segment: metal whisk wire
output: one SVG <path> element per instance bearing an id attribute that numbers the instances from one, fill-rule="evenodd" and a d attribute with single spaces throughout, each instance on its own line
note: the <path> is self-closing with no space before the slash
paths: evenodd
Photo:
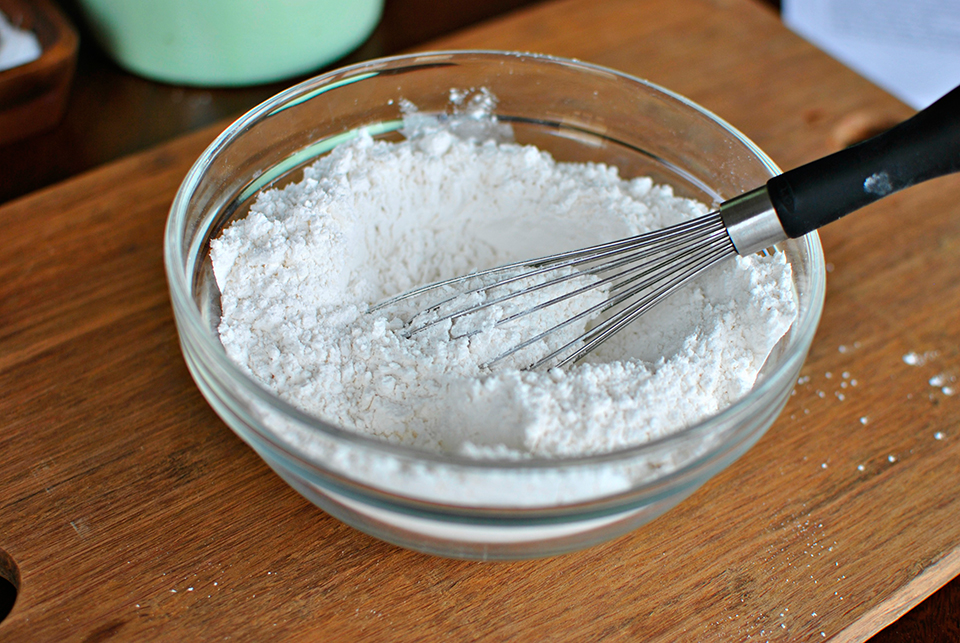
<path id="1" fill-rule="evenodd" d="M 573 362 L 613 335 L 699 273 L 736 252 L 719 214 L 715 213 L 663 229 L 589 247 L 509 264 L 426 285 L 381 302 L 370 310 L 378 310 L 447 286 L 456 286 L 468 280 L 479 280 L 480 285 L 462 291 L 426 306 L 421 313 L 439 311 L 460 297 L 483 292 L 488 298 L 480 303 L 441 313 L 431 319 L 420 313 L 406 326 L 405 335 L 411 337 L 443 322 L 454 321 L 508 301 L 576 279 L 596 277 L 593 281 L 510 314 L 496 321 L 495 326 L 503 325 L 599 288 L 607 288 L 607 298 L 507 349 L 482 366 L 489 368 L 570 325 L 583 320 L 593 320 L 617 307 L 621 308 L 560 347 L 532 361 L 525 369 L 532 370 L 547 365 L 560 366 Z M 517 285 L 503 294 L 490 295 L 491 291 L 502 290 L 512 284 Z M 530 285 L 530 279 L 547 274 L 546 280 Z"/>
<path id="2" fill-rule="evenodd" d="M 423 316 L 414 317 L 406 332 L 409 337 L 443 321 L 454 320 L 576 277 L 599 276 L 594 282 L 497 320 L 498 326 L 600 287 L 607 287 L 607 299 L 518 343 L 485 364 L 490 367 L 588 315 L 593 326 L 549 354 L 533 361 L 526 369 L 567 364 L 590 351 L 706 269 L 735 254 L 748 255 L 790 238 L 797 238 L 902 189 L 933 178 L 960 171 L 960 87 L 956 88 L 911 118 L 870 139 L 769 179 L 766 184 L 721 203 L 717 211 L 669 228 L 587 248 L 511 264 L 428 285 L 387 300 L 373 307 L 373 311 L 445 286 L 454 286 L 470 279 L 481 279 L 480 286 L 430 305 L 426 310 L 437 311 L 465 294 L 483 293 L 515 283 L 519 286 L 511 292 L 453 312 L 438 314 L 439 319 L 422 322 Z M 523 286 L 522 280 L 548 274 L 560 271 L 534 286 Z M 503 272 L 506 276 L 489 284 L 486 280 Z M 606 317 L 593 317 L 607 313 L 619 306 L 623 307 Z"/>
<path id="3" fill-rule="evenodd" d="M 527 366 L 527 370 L 534 370 L 555 361 L 552 366 L 562 366 L 575 361 L 601 344 L 699 274 L 736 252 L 725 230 L 721 228 L 710 232 L 697 246 L 678 245 L 671 248 L 671 253 L 650 268 L 637 266 L 618 274 L 617 278 L 632 273 L 630 277 L 616 284 L 610 291 L 623 290 L 618 295 L 583 311 L 576 316 L 552 327 L 502 353 L 484 365 L 488 368 L 565 326 L 585 317 L 603 314 L 626 302 L 630 303 L 574 339 Z M 561 359 L 556 359 L 565 353 L 569 353 Z M 629 283 L 634 285 L 626 290 Z M 553 300 L 545 305 L 554 304 Z"/>

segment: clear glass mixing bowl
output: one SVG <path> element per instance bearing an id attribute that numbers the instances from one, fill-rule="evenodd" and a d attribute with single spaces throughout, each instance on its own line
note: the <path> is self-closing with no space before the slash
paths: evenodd
<path id="1" fill-rule="evenodd" d="M 365 437 L 302 413 L 255 382 L 227 358 L 218 338 L 219 292 L 209 264 L 209 244 L 229 222 L 244 216 L 259 189 L 298 180 L 304 166 L 364 128 L 379 138 L 400 140 L 404 99 L 426 114 L 462 114 L 462 107 L 451 102 L 451 89 L 487 89 L 498 98 L 493 114 L 512 127 L 517 142 L 537 145 L 561 161 L 596 161 L 618 166 L 622 177 L 647 176 L 674 186 L 676 193 L 714 204 L 764 183 L 779 170 L 770 159 L 738 131 L 690 101 L 635 77 L 584 63 L 536 55 L 476 51 L 426 53 L 370 61 L 316 77 L 273 97 L 237 120 L 214 141 L 189 171 L 173 203 L 165 234 L 165 264 L 184 358 L 200 390 L 222 419 L 290 485 L 328 513 L 369 534 L 412 549 L 454 557 L 508 559 L 558 554 L 610 539 L 660 516 L 745 452 L 769 428 L 786 403 L 813 338 L 823 305 L 825 286 L 823 254 L 816 233 L 781 245 L 793 269 L 800 306 L 799 318 L 768 359 L 754 388 L 741 400 L 709 419 L 658 441 L 602 455 L 546 460 L 476 460 L 427 452 Z"/>

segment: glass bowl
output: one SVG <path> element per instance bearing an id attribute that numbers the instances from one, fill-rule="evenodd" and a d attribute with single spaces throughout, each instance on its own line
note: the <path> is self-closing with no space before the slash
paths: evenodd
<path id="1" fill-rule="evenodd" d="M 415 550 L 447 556 L 484 559 L 514 559 L 558 554 L 608 540 L 654 519 L 684 499 L 749 449 L 774 422 L 792 391 L 818 324 L 825 293 L 824 260 L 816 233 L 780 246 L 792 266 L 800 315 L 768 359 L 751 391 L 736 403 L 700 423 L 654 442 L 600 455 L 557 459 L 483 460 L 434 453 L 375 440 L 304 414 L 258 384 L 227 358 L 216 331 L 220 319 L 219 292 L 211 270 L 208 246 L 228 223 L 244 216 L 259 190 L 298 180 L 305 165 L 364 128 L 378 138 L 402 139 L 402 102 L 410 101 L 424 114 L 452 114 L 461 107 L 451 102 L 451 90 L 487 89 L 498 99 L 492 114 L 512 127 L 517 142 L 534 144 L 562 161 L 596 161 L 618 166 L 622 177 L 646 176 L 673 185 L 677 193 L 712 205 L 760 185 L 780 171 L 768 157 L 738 131 L 690 101 L 637 78 L 589 64 L 537 55 L 473 51 L 425 53 L 370 61 L 316 77 L 275 96 L 240 118 L 215 140 L 189 171 L 173 202 L 165 234 L 165 263 L 182 352 L 198 387 L 220 417 L 290 485 L 326 512 L 373 536 Z"/>

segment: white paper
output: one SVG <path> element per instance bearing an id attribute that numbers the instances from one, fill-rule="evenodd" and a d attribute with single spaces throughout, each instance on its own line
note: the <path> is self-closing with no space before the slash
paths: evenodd
<path id="1" fill-rule="evenodd" d="M 921 109 L 960 84 L 960 0 L 782 0 L 782 17 L 787 26 L 834 57 L 913 107 Z"/>

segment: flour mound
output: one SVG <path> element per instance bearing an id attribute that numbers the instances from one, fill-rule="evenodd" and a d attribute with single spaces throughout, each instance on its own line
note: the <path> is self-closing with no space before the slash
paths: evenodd
<path id="1" fill-rule="evenodd" d="M 228 357 L 282 398 L 309 413 L 346 429 L 436 452 L 498 458 L 556 457 L 609 452 L 668 435 L 720 411 L 750 390 L 765 359 L 796 318 L 797 302 L 790 267 L 781 254 L 734 258 L 697 279 L 576 365 L 544 372 L 524 372 L 505 364 L 487 373 L 481 365 L 549 319 L 533 319 L 517 327 L 458 330 L 449 324 L 406 338 L 403 314 L 391 309 L 368 313 L 371 304 L 419 285 L 510 262 L 594 244 L 667 226 L 707 212 L 702 204 L 675 196 L 669 186 L 654 185 L 649 178 L 621 180 L 615 168 L 597 164 L 560 163 L 535 147 L 475 138 L 434 126 L 399 143 L 376 142 L 363 133 L 306 168 L 301 182 L 261 193 L 246 218 L 235 222 L 210 244 L 214 273 L 221 292 L 220 336 Z M 552 314 L 561 320 L 569 313 L 561 307 Z"/>

